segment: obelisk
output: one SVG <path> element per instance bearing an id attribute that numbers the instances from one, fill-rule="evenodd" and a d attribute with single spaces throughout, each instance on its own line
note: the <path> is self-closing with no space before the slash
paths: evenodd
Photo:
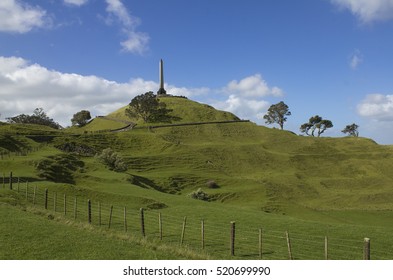
<path id="1" fill-rule="evenodd" d="M 157 93 L 157 95 L 166 95 L 166 90 L 164 88 L 164 72 L 163 65 L 163 61 L 161 58 L 159 65 L 159 79 L 160 87 Z"/>

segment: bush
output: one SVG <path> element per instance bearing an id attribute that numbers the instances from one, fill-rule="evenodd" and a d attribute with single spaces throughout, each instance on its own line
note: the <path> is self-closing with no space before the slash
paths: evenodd
<path id="1" fill-rule="evenodd" d="M 98 157 L 99 160 L 103 163 L 111 170 L 118 172 L 123 172 L 127 170 L 127 165 L 124 161 L 124 160 L 118 153 L 114 152 L 111 148 L 107 148 L 102 151 L 102 152 Z"/>
<path id="2" fill-rule="evenodd" d="M 188 195 L 191 197 L 191 198 L 201 200 L 208 201 L 209 199 L 209 195 L 206 193 L 200 188 L 198 190 L 194 191 Z"/>

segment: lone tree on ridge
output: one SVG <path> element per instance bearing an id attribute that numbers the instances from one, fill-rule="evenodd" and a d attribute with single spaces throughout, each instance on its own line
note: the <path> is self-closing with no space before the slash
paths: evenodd
<path id="1" fill-rule="evenodd" d="M 347 134 L 350 136 L 357 137 L 359 136 L 359 132 L 358 130 L 359 126 L 357 124 L 353 123 L 354 124 L 348 125 L 346 126 L 344 130 L 342 130 L 342 133 Z"/>
<path id="2" fill-rule="evenodd" d="M 264 115 L 265 122 L 268 124 L 276 123 L 280 125 L 281 130 L 283 130 L 283 126 L 285 121 L 287 120 L 286 116 L 290 116 L 291 112 L 289 111 L 289 107 L 282 101 L 269 107 L 267 114 Z"/>
<path id="3" fill-rule="evenodd" d="M 300 131 L 310 136 L 315 136 L 315 131 L 317 131 L 317 136 L 320 137 L 320 135 L 326 131 L 326 129 L 333 127 L 333 123 L 329 120 L 325 120 L 321 117 L 317 115 L 314 116 L 310 118 L 308 123 L 305 123 L 300 126 Z M 311 135 L 310 133 L 311 130 Z"/>
<path id="4" fill-rule="evenodd" d="M 87 122 L 91 119 L 91 115 L 89 111 L 85 110 L 81 110 L 83 111 L 77 112 L 78 113 L 74 114 L 72 120 L 71 118 L 71 122 L 73 126 L 77 125 L 77 126 L 81 127 L 87 124 Z"/>
<path id="5" fill-rule="evenodd" d="M 126 115 L 131 118 L 141 118 L 145 123 L 150 122 L 156 122 L 160 121 L 165 122 L 169 122 L 173 119 L 169 114 L 172 110 L 166 108 L 166 104 L 159 101 L 153 92 L 149 91 L 144 94 L 136 96 L 137 97 L 133 98 L 129 104 L 129 106 L 126 110 Z"/>

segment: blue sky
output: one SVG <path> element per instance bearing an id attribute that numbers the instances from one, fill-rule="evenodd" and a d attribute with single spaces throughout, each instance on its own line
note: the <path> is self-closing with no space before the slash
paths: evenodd
<path id="1" fill-rule="evenodd" d="M 226 0 L 201 0 L 195 1 L 173 0 L 52 0 L 2 0 L 0 4 L 0 109 L 1 119 L 23 113 L 31 114 L 36 107 L 42 107 L 50 116 L 65 126 L 69 125 L 73 114 L 83 109 L 90 110 L 94 116 L 107 114 L 129 103 L 133 97 L 150 90 L 158 91 L 158 61 L 163 58 L 165 66 L 165 82 L 168 93 L 187 96 L 191 99 L 211 105 L 219 109 L 231 111 L 240 117 L 264 125 L 262 117 L 270 105 L 283 101 L 288 105 L 292 113 L 284 127 L 300 134 L 299 127 L 312 116 L 317 114 L 333 122 L 334 127 L 325 132 L 323 136 L 342 137 L 341 131 L 347 124 L 358 123 L 361 136 L 372 138 L 382 144 L 393 144 L 393 0 Z"/>

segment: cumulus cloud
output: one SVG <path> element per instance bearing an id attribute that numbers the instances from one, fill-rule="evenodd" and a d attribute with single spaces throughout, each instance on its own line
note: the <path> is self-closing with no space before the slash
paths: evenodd
<path id="1" fill-rule="evenodd" d="M 33 7 L 21 1 L 11 0 L 0 0 L 0 32 L 21 33 L 26 33 L 30 31 L 34 28 L 38 28 L 47 25 L 50 21 L 45 10 L 44 10 L 39 7 Z"/>
<path id="2" fill-rule="evenodd" d="M 350 60 L 349 65 L 352 70 L 356 70 L 363 61 L 363 56 L 359 50 L 355 50 L 351 56 L 350 55 Z"/>
<path id="3" fill-rule="evenodd" d="M 282 90 L 276 87 L 269 88 L 266 82 L 259 73 L 254 75 L 247 77 L 239 81 L 233 80 L 225 87 L 224 91 L 233 94 L 240 95 L 246 97 L 264 97 L 269 95 L 278 97 L 283 95 Z"/>
<path id="4" fill-rule="evenodd" d="M 152 91 L 157 90 L 158 84 L 150 81 L 145 81 L 139 78 L 131 80 L 127 83 L 119 83 L 94 76 L 83 76 L 72 73 L 62 73 L 57 71 L 51 70 L 37 64 L 31 64 L 27 61 L 21 58 L 15 57 L 0 57 L 0 107 L 2 110 L 0 113 L 2 117 L 10 117 L 18 114 L 31 112 L 38 107 L 42 107 L 50 116 L 63 125 L 68 125 L 70 119 L 74 113 L 83 109 L 87 109 L 96 115 L 105 115 L 129 103 L 132 98 L 147 91 Z"/>
<path id="5" fill-rule="evenodd" d="M 89 1 L 87 0 L 64 0 L 64 3 L 67 4 L 79 6 L 81 6 L 87 3 Z"/>
<path id="6" fill-rule="evenodd" d="M 359 115 L 375 120 L 380 121 L 393 121 L 393 95 L 373 94 L 369 94 L 357 107 Z"/>
<path id="7" fill-rule="evenodd" d="M 348 9 L 351 13 L 355 15 L 359 18 L 362 23 L 370 23 L 376 21 L 388 20 L 393 18 L 393 0 L 331 0 L 332 3 L 343 9 Z"/>
<path id="8" fill-rule="evenodd" d="M 241 118 L 256 120 L 261 119 L 271 104 L 263 99 L 269 96 L 276 97 L 283 97 L 283 90 L 275 86 L 270 88 L 267 83 L 259 73 L 245 78 L 239 81 L 235 80 L 228 83 L 221 91 L 227 98 L 223 101 L 213 101 L 213 106 L 223 110 L 232 112 Z"/>
<path id="9" fill-rule="evenodd" d="M 114 20 L 118 21 L 121 25 L 121 29 L 126 38 L 125 40 L 120 43 L 123 51 L 128 52 L 139 54 L 143 54 L 147 51 L 150 38 L 147 33 L 139 32 L 136 31 L 136 27 L 141 23 L 140 19 L 130 14 L 127 9 L 124 5 L 120 0 L 105 0 L 107 4 L 106 10 L 109 16 L 106 20 L 107 24 L 112 24 Z"/>

